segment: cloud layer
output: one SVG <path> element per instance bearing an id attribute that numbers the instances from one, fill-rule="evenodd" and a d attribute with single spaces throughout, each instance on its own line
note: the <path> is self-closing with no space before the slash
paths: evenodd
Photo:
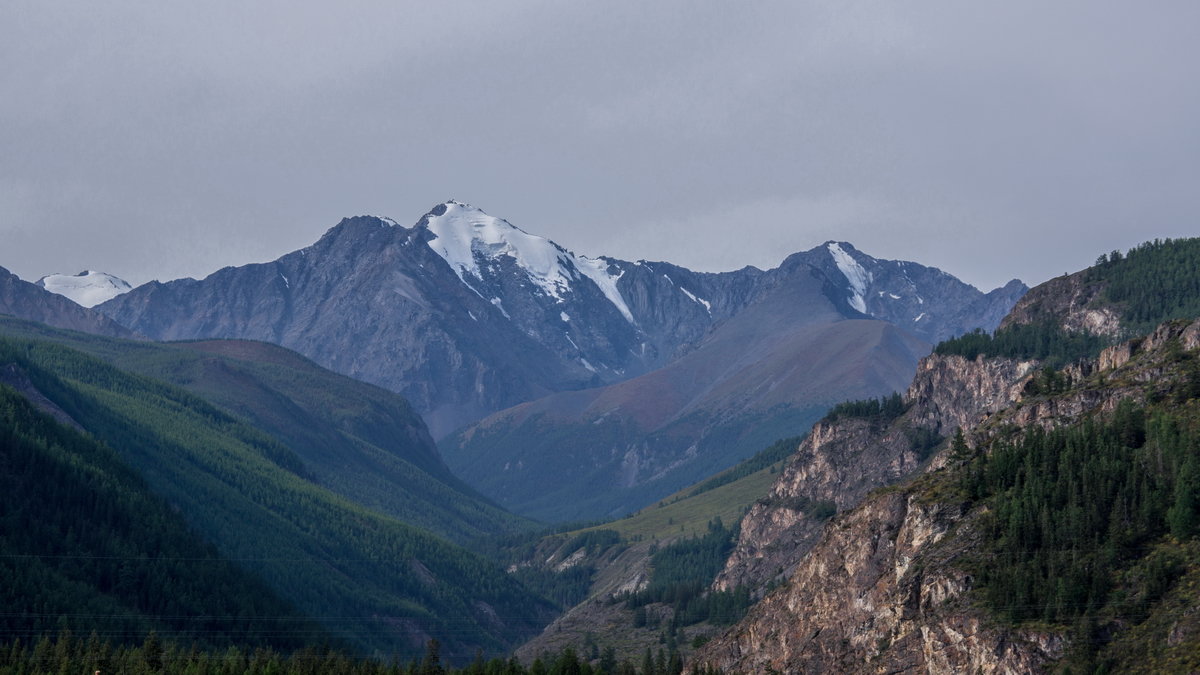
<path id="1" fill-rule="evenodd" d="M 918 9 L 885 2 L 555 2 L 329 3 L 85 3 L 14 0 L 0 10 L 0 263 L 26 278 L 96 267 L 136 282 L 206 274 L 222 266 L 269 259 L 310 243 L 343 216 L 373 212 L 410 224 L 438 200 L 460 198 L 579 252 L 671 261 L 705 270 L 775 266 L 787 253 L 841 238 L 874 255 L 931 263 L 986 289 L 1017 275 L 1031 283 L 1088 265 L 1100 252 L 1156 237 L 1196 235 L 1200 177 L 1200 50 L 1191 32 L 1200 22 L 1200 5 L 1179 1 L 1146 6 L 1097 2 L 922 3 Z"/>

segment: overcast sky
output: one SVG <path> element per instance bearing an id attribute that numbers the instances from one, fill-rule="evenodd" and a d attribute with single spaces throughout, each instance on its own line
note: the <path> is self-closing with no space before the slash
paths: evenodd
<path id="1" fill-rule="evenodd" d="M 270 260 L 311 243 L 343 216 L 376 213 L 410 225 L 437 202 L 456 197 L 582 254 L 669 261 L 705 271 L 776 266 L 786 254 L 838 238 L 870 254 L 935 265 L 986 290 L 1017 276 L 1031 284 L 1089 265 L 1099 253 L 1152 238 L 1200 235 L 1200 3 L 1192 2 L 703 2 L 688 0 L 573 2 L 209 1 L 196 3 L 5 0 L 0 12 L 0 264 L 31 281 L 47 273 L 102 269 L 134 282 L 206 275 L 223 266 Z"/>

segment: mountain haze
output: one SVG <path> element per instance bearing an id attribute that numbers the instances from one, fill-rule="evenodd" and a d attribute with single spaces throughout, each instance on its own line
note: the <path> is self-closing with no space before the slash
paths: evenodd
<path id="1" fill-rule="evenodd" d="M 601 388 L 556 394 L 491 416 L 441 444 L 448 462 L 463 478 L 518 512 L 555 521 L 619 515 L 642 506 L 739 461 L 778 438 L 806 429 L 836 401 L 887 393 L 902 388 L 928 344 L 885 321 L 843 318 L 836 304 L 820 291 L 825 281 L 799 267 L 800 278 L 786 280 L 735 317 L 719 325 L 700 346 L 665 367 L 631 380 Z"/>

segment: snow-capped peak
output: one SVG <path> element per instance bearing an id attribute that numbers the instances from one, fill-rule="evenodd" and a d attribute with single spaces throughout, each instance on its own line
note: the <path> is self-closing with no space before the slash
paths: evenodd
<path id="1" fill-rule="evenodd" d="M 465 284 L 474 288 L 468 276 L 481 281 L 485 276 L 479 265 L 480 261 L 505 256 L 512 258 L 534 284 L 548 296 L 562 302 L 570 291 L 572 281 L 587 275 L 629 322 L 634 320 L 615 285 L 621 275 L 609 275 L 607 261 L 578 257 L 548 239 L 527 233 L 502 219 L 494 217 L 466 203 L 450 200 L 436 207 L 424 218 L 425 226 L 434 236 L 427 244 L 446 261 Z"/>
<path id="2" fill-rule="evenodd" d="M 848 290 L 850 294 L 849 303 L 852 307 L 862 313 L 866 313 L 866 307 L 864 297 L 868 285 L 873 279 L 872 275 L 836 242 L 828 242 L 827 248 L 838 268 L 846 279 L 849 285 Z"/>
<path id="3" fill-rule="evenodd" d="M 90 308 L 131 290 L 131 285 L 118 277 L 101 272 L 86 270 L 75 275 L 53 274 L 42 277 L 35 283 L 46 290 L 66 297 L 82 306 Z"/>
<path id="4" fill-rule="evenodd" d="M 464 276 L 468 274 L 478 279 L 483 279 L 477 256 L 493 259 L 502 256 L 510 256 L 528 274 L 531 280 L 550 296 L 562 300 L 562 293 L 568 290 L 570 279 L 567 275 L 567 267 L 570 263 L 570 254 L 549 240 L 523 231 L 504 220 L 490 216 L 481 210 L 464 203 L 449 201 L 432 211 L 426 219 L 428 230 L 436 236 L 429 241 L 429 246 L 446 260 L 463 281 L 470 284 Z"/>

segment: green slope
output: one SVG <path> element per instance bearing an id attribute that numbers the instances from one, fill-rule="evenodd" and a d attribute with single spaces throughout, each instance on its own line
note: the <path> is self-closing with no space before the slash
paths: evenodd
<path id="1" fill-rule="evenodd" d="M 223 554 L 261 576 L 274 591 L 320 622 L 334 635 L 369 652 L 415 653 L 430 635 L 441 639 L 449 654 L 471 654 L 477 646 L 492 652 L 506 649 L 538 629 L 548 617 L 549 607 L 506 576 L 496 564 L 423 531 L 358 505 L 308 480 L 298 456 L 267 434 L 176 387 L 122 371 L 75 350 L 40 341 L 0 340 L 0 366 L 14 364 L 24 370 L 35 387 L 97 438 L 109 445 Z"/>
<path id="2" fill-rule="evenodd" d="M 514 425 L 504 421 L 493 427 L 472 429 L 469 441 L 456 446 L 456 439 L 441 444 L 454 469 L 515 511 L 550 522 L 565 522 L 618 516 L 663 499 L 674 499 L 671 495 L 721 471 L 778 438 L 807 429 L 827 411 L 826 404 L 802 408 L 779 406 L 767 411 L 728 416 L 718 424 L 712 414 L 696 413 L 650 435 L 623 419 L 605 419 L 582 423 L 554 422 L 539 414 Z M 665 456 L 694 457 L 686 464 L 661 477 L 627 487 L 610 485 L 629 460 L 622 452 L 629 448 L 643 460 L 644 447 L 652 447 Z M 509 457 L 511 466 L 522 466 L 523 474 L 497 467 L 495 457 Z M 704 426 L 713 426 L 701 441 L 694 441 L 688 432 Z M 598 490 L 598 485 L 609 485 L 608 489 Z"/>
<path id="3" fill-rule="evenodd" d="M 68 629 L 85 635 L 92 631 L 114 642 L 138 642 L 151 630 L 185 643 L 196 641 L 208 647 L 267 645 L 285 649 L 324 639 L 324 632 L 252 575 L 220 557 L 109 448 L 35 410 L 25 398 L 7 385 L 0 384 L 0 543 L 0 634 L 6 642 L 19 638 L 29 644 L 42 634 Z"/>
<path id="4" fill-rule="evenodd" d="M 587 530 L 607 529 L 617 531 L 626 540 L 668 540 L 684 537 L 704 536 L 714 518 L 730 525 L 738 523 L 749 507 L 767 495 L 785 461 L 798 447 L 803 437 L 795 437 L 780 440 L 741 463 L 706 480 L 682 490 L 658 502 L 624 518 L 593 527 Z"/>
<path id="5" fill-rule="evenodd" d="M 530 528 L 530 522 L 496 506 L 452 475 L 443 463 L 422 421 L 401 395 L 328 371 L 287 349 L 261 342 L 222 340 L 163 344 L 120 340 L 56 329 L 40 324 L 0 316 L 0 335 L 51 341 L 91 354 L 121 369 L 178 385 L 266 432 L 290 450 L 302 462 L 304 474 L 316 482 L 360 504 L 463 544 L 481 536 Z"/>

